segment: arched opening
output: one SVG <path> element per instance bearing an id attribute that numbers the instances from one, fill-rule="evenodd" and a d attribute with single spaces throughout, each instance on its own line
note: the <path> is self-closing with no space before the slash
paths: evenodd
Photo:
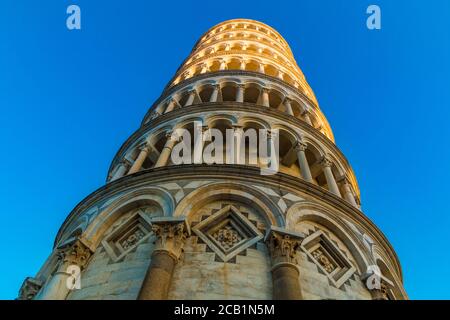
<path id="1" fill-rule="evenodd" d="M 250 85 L 245 89 L 244 96 L 244 102 L 252 103 L 256 104 L 260 95 L 260 89 L 254 85 Z"/>
<path id="2" fill-rule="evenodd" d="M 222 99 L 225 103 L 227 101 L 232 102 L 236 101 L 236 93 L 237 89 L 235 85 L 236 84 L 226 83 L 222 88 Z"/>

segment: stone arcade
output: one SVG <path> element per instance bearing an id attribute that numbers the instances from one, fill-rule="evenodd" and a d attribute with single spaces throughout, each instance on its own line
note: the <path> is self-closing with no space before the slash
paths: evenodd
<path id="1" fill-rule="evenodd" d="M 287 43 L 274 29 L 258 21 L 238 19 L 221 23 L 207 31 L 201 38 L 145 116 L 139 129 L 127 139 L 112 161 L 105 185 L 81 201 L 68 216 L 57 234 L 52 252 L 36 275 L 25 279 L 19 293 L 19 299 L 310 299 L 408 299 L 402 283 L 402 273 L 397 256 L 385 236 L 361 211 L 359 188 L 350 164 L 335 144 L 333 133 Z M 181 128 L 193 131 L 193 124 L 200 122 L 204 131 L 233 129 L 237 146 L 248 129 L 267 129 L 269 139 L 275 128 L 279 135 L 279 172 L 273 175 L 260 175 L 264 162 L 236 164 L 173 164 L 170 155 L 180 138 L 172 133 Z M 67 269 L 71 266 L 80 268 L 80 289 L 70 290 L 67 284 L 72 276 Z M 369 270 L 380 270 L 378 286 L 368 285 L 366 279 L 375 276 Z M 197 147 L 206 148 L 210 142 L 200 139 L 191 143 Z M 252 146 L 246 144 L 244 159 L 248 159 Z M 224 155 L 230 146 L 224 145 Z"/>

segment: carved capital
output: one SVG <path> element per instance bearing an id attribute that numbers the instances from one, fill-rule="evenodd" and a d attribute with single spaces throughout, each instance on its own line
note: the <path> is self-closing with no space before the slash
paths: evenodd
<path id="1" fill-rule="evenodd" d="M 154 252 L 159 252 L 163 251 L 167 253 L 171 256 L 176 260 L 180 258 L 186 238 L 190 235 L 190 230 L 185 218 L 164 217 L 166 218 L 156 218 L 152 220 L 152 231 L 156 237 L 155 242 L 155 247 Z"/>
<path id="2" fill-rule="evenodd" d="M 324 156 L 321 161 L 321 163 L 320 163 L 322 167 L 331 167 L 333 163 L 331 159 L 330 160 L 329 156 Z"/>
<path id="3" fill-rule="evenodd" d="M 19 291 L 19 295 L 17 299 L 20 300 L 32 300 L 42 287 L 42 282 L 39 280 L 31 277 L 27 277 L 24 281 Z"/>
<path id="4" fill-rule="evenodd" d="M 79 239 L 75 239 L 59 248 L 58 254 L 59 262 L 62 263 L 73 264 L 79 266 L 82 270 L 86 265 L 93 252 Z"/>
<path id="5" fill-rule="evenodd" d="M 302 152 L 306 151 L 307 147 L 307 144 L 303 142 L 298 141 L 295 145 L 294 147 L 295 151 L 304 151 Z"/>
<path id="6" fill-rule="evenodd" d="M 271 256 L 272 262 L 272 266 L 275 267 L 276 265 L 288 263 L 291 264 L 296 264 L 296 256 L 297 252 L 300 248 L 301 243 L 304 237 L 300 234 L 295 234 L 279 228 L 275 227 L 271 227 L 271 228 L 266 235 L 265 240 Z"/>

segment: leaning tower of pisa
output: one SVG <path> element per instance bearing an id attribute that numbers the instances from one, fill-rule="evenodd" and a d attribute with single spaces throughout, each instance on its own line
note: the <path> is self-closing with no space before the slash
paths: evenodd
<path id="1" fill-rule="evenodd" d="M 58 233 L 50 256 L 36 275 L 25 279 L 19 293 L 20 299 L 406 299 L 401 270 L 396 254 L 384 235 L 362 212 L 357 181 L 348 161 L 335 143 L 331 128 L 286 41 L 271 27 L 253 20 L 237 19 L 219 23 L 203 35 L 145 116 L 139 128 L 124 143 L 112 161 L 105 185 L 81 201 L 66 218 Z M 251 144 L 247 132 L 262 132 L 267 136 L 269 157 L 262 157 L 260 147 L 266 141 L 258 135 L 258 145 Z M 213 131 L 226 136 L 222 148 L 211 149 L 214 144 Z M 173 157 L 180 144 L 194 148 L 192 155 L 181 149 L 182 163 Z M 277 171 L 264 175 L 262 168 L 276 162 Z M 202 156 L 209 149 L 215 158 L 207 163 Z M 194 133 L 189 144 L 179 131 Z"/>

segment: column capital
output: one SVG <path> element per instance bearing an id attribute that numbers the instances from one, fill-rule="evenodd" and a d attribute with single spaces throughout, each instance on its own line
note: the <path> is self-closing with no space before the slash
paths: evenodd
<path id="1" fill-rule="evenodd" d="M 222 88 L 221 87 L 220 83 L 216 83 L 212 84 L 212 86 L 213 88 L 218 90 L 218 89 Z"/>
<path id="2" fill-rule="evenodd" d="M 321 162 L 320 161 L 321 166 L 325 168 L 326 167 L 331 167 L 333 163 L 331 159 L 328 155 L 324 155 L 326 156 L 323 156 Z"/>
<path id="3" fill-rule="evenodd" d="M 307 144 L 301 141 L 297 141 L 297 142 L 294 146 L 294 150 L 298 152 L 299 151 L 304 151 L 302 152 L 306 151 L 306 150 L 308 146 Z"/>
<path id="4" fill-rule="evenodd" d="M 27 277 L 23 282 L 19 292 L 18 300 L 32 300 L 39 291 L 43 285 L 42 281 L 32 277 Z"/>
<path id="5" fill-rule="evenodd" d="M 236 87 L 242 89 L 246 88 L 245 87 L 245 84 L 243 83 L 240 83 L 236 84 Z"/>
<path id="6" fill-rule="evenodd" d="M 64 244 L 57 248 L 58 250 L 57 254 L 59 259 L 60 264 L 64 263 L 73 264 L 79 266 L 82 270 L 86 266 L 87 262 L 93 253 L 93 251 L 85 244 L 78 238 L 73 240 L 68 243 L 64 243 Z"/>
<path id="7" fill-rule="evenodd" d="M 273 226 L 268 231 L 265 237 L 265 241 L 269 250 L 271 256 L 272 262 L 272 268 L 274 268 L 278 265 L 283 264 L 296 264 L 296 254 L 300 247 L 301 243 L 305 237 L 305 235 L 300 233 L 295 233 Z"/>
<path id="8" fill-rule="evenodd" d="M 187 92 L 190 96 L 191 95 L 196 93 L 196 89 L 194 88 L 189 89 Z"/>
<path id="9" fill-rule="evenodd" d="M 184 244 L 186 239 L 190 234 L 190 230 L 189 225 L 184 217 L 183 218 L 173 217 L 162 217 L 160 218 L 154 218 L 152 221 L 152 230 L 155 236 L 156 236 L 154 252 L 162 251 L 168 254 L 176 261 L 180 258 Z"/>
<path id="10" fill-rule="evenodd" d="M 269 93 L 270 89 L 271 88 L 263 87 L 261 90 L 262 93 Z"/>
<path id="11" fill-rule="evenodd" d="M 289 97 L 285 97 L 283 101 L 283 103 L 290 103 L 294 100 L 293 99 Z"/>

